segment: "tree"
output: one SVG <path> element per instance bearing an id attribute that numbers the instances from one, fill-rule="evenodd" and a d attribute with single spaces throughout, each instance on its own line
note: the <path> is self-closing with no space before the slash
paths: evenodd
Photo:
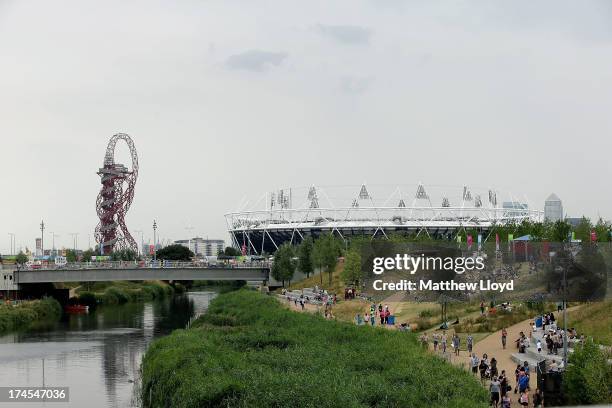
<path id="1" fill-rule="evenodd" d="M 194 256 L 193 252 L 188 248 L 182 245 L 178 244 L 174 244 L 165 247 L 157 251 L 157 255 L 156 255 L 158 259 L 166 260 L 183 261 L 187 261 L 191 260 Z"/>
<path id="2" fill-rule="evenodd" d="M 355 250 L 351 250 L 346 254 L 343 271 L 342 270 L 341 276 L 342 280 L 347 284 L 352 284 L 358 286 L 362 279 L 361 257 L 360 253 Z"/>
<path id="3" fill-rule="evenodd" d="M 285 243 L 278 248 L 274 255 L 274 260 L 271 272 L 274 279 L 282 282 L 284 288 L 285 285 L 285 281 L 290 281 L 293 277 L 297 264 L 296 260 L 294 258 L 294 250 L 290 243 Z"/>
<path id="4" fill-rule="evenodd" d="M 122 249 L 124 250 L 119 250 L 112 252 L 110 256 L 113 261 L 132 261 L 136 260 L 137 256 L 136 252 L 130 249 Z"/>
<path id="5" fill-rule="evenodd" d="M 597 241 L 600 242 L 608 242 L 610 238 L 610 231 L 612 228 L 609 222 L 604 221 L 601 217 L 598 221 L 594 228 L 595 231 L 597 236 Z"/>
<path id="6" fill-rule="evenodd" d="M 554 242 L 564 242 L 567 240 L 568 236 L 571 231 L 571 226 L 566 221 L 562 220 L 557 220 L 554 224 L 552 228 L 552 232 L 551 237 Z"/>
<path id="7" fill-rule="evenodd" d="M 233 247 L 229 246 L 225 248 L 222 255 L 229 256 L 227 257 L 232 257 L 241 256 L 242 254 L 239 250 Z"/>
<path id="8" fill-rule="evenodd" d="M 21 265 L 25 264 L 28 260 L 28 258 L 21 250 L 18 255 L 16 257 L 16 263 Z"/>
<path id="9" fill-rule="evenodd" d="M 577 347 L 574 352 L 570 354 L 568 367 L 564 375 L 563 382 L 564 393 L 567 397 L 570 404 L 575 405 L 587 405 L 609 403 L 612 399 L 612 390 L 610 386 L 612 383 L 612 366 L 608 363 L 606 353 L 600 349 L 598 345 L 588 339 L 582 347 Z"/>
<path id="10" fill-rule="evenodd" d="M 69 262 L 77 262 L 77 254 L 75 250 L 71 249 L 68 249 L 65 251 L 66 255 L 66 261 Z"/>
<path id="11" fill-rule="evenodd" d="M 85 261 L 91 261 L 92 256 L 96 256 L 96 254 L 94 250 L 90 248 L 86 250 L 85 250 L 82 255 L 82 260 Z"/>
<path id="12" fill-rule="evenodd" d="M 321 269 L 321 273 L 324 268 L 329 273 L 329 282 L 331 285 L 332 279 L 332 275 L 342 250 L 338 240 L 331 234 L 327 234 L 318 238 L 314 243 L 312 255 L 313 264 Z M 321 277 L 321 285 L 322 283 L 322 275 Z"/>
<path id="13" fill-rule="evenodd" d="M 593 227 L 591 221 L 587 218 L 583 216 L 578 224 L 574 229 L 576 239 L 580 240 L 584 243 L 587 243 L 591 241 L 591 232 Z"/>
<path id="14" fill-rule="evenodd" d="M 306 274 L 308 278 L 313 271 L 312 253 L 313 249 L 313 241 L 311 237 L 306 237 L 302 242 L 298 248 L 298 252 L 299 268 L 302 273 Z"/>

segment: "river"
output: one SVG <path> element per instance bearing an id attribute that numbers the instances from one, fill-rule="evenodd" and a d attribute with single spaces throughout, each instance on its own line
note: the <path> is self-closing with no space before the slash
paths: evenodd
<path id="1" fill-rule="evenodd" d="M 61 321 L 46 327 L 40 326 L 0 337 L 0 386 L 20 387 L 69 386 L 70 403 L 66 404 L 49 402 L 43 405 L 53 407 L 130 407 L 139 406 L 138 389 L 140 364 L 144 353 L 152 340 L 169 334 L 172 330 L 185 327 L 194 314 L 204 311 L 216 292 L 191 292 L 151 302 L 125 304 L 118 306 L 102 306 L 90 314 L 64 316 Z M 16 403 L 17 407 L 40 406 L 44 404 Z M 7 407 L 8 403 L 0 403 L 0 407 Z"/>

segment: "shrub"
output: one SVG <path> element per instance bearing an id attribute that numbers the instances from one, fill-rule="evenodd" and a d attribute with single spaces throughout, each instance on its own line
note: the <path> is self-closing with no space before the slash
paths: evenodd
<path id="1" fill-rule="evenodd" d="M 581 405 L 603 404 L 612 402 L 612 367 L 608 362 L 609 354 L 601 350 L 598 345 L 591 341 L 587 341 L 582 347 L 578 347 L 569 357 L 569 363 L 563 379 L 564 394 L 570 404 Z"/>
<path id="2" fill-rule="evenodd" d="M 97 305 L 98 301 L 94 293 L 90 292 L 81 292 L 78 297 L 78 301 L 80 304 L 89 306 L 91 308 L 95 308 Z"/>
<path id="3" fill-rule="evenodd" d="M 426 353 L 417 343 L 415 335 L 325 320 L 313 315 L 293 312 L 284 308 L 276 299 L 251 291 L 241 290 L 218 296 L 210 304 L 208 313 L 194 322 L 191 329 L 174 331 L 171 335 L 153 342 L 143 359 L 141 397 L 143 406 L 204 407 L 222 406 L 259 407 L 342 407 L 397 406 L 474 408 L 487 406 L 487 393 L 470 374 Z"/>
<path id="4" fill-rule="evenodd" d="M 436 315 L 436 313 L 434 310 L 428 309 L 427 309 L 420 311 L 418 316 L 423 318 L 432 317 Z"/>
<path id="5" fill-rule="evenodd" d="M 104 303 L 109 304 L 122 304 L 127 302 L 130 300 L 130 296 L 123 290 L 116 287 L 108 287 L 105 291 L 102 298 Z"/>
<path id="6" fill-rule="evenodd" d="M 61 317 L 62 311 L 61 305 L 54 298 L 43 298 L 45 299 L 25 302 L 16 306 L 10 305 L 0 305 L 0 332 L 4 332 L 24 328 L 35 322 L 43 322 L 41 321 L 52 322 L 56 321 Z"/>

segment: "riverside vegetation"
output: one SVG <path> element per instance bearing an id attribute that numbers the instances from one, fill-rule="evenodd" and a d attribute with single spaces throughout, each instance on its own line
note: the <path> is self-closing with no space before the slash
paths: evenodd
<path id="1" fill-rule="evenodd" d="M 220 295 L 212 301 L 207 312 L 193 323 L 190 329 L 177 331 L 153 343 L 143 359 L 141 396 L 144 407 L 209 407 L 226 406 L 249 407 L 352 407 L 385 406 L 478 408 L 487 406 L 487 393 L 470 374 L 427 353 L 418 346 L 414 335 L 326 320 L 314 315 L 293 312 L 283 307 L 276 299 L 251 291 L 241 290 Z"/>
<path id="2" fill-rule="evenodd" d="M 15 306 L 6 304 L 0 305 L 0 333 L 2 333 L 25 328 L 34 323 L 43 322 L 48 322 L 53 323 L 60 319 L 62 312 L 62 308 L 58 301 L 52 298 L 45 298 L 41 300 L 26 301 Z"/>
<path id="3" fill-rule="evenodd" d="M 180 292 L 184 291 L 184 287 L 177 283 L 175 287 L 160 281 L 131 282 L 127 281 L 118 281 L 116 282 L 101 282 L 95 283 L 88 288 L 81 290 L 77 290 L 78 296 L 78 302 L 85 305 L 94 306 L 98 304 L 122 304 L 134 301 L 145 301 L 162 298 L 171 295 L 176 292 Z"/>

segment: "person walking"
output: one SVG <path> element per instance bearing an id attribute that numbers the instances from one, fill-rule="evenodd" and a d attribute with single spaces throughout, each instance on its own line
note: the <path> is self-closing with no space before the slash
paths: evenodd
<path id="1" fill-rule="evenodd" d="M 473 375 L 475 375 L 477 374 L 480 361 L 478 357 L 477 357 L 475 353 L 472 353 L 471 362 L 472 371 Z"/>
<path id="2" fill-rule="evenodd" d="M 434 352 L 437 352 L 439 340 L 439 335 L 436 333 L 434 333 L 433 336 L 433 340 Z"/>
<path id="3" fill-rule="evenodd" d="M 541 408 L 543 404 L 543 397 L 541 392 L 538 387 L 534 392 L 533 397 L 533 407 L 536 408 Z"/>
<path id="4" fill-rule="evenodd" d="M 500 401 L 500 397 L 501 387 L 500 383 L 497 377 L 493 377 L 491 382 L 489 386 L 491 397 L 490 405 L 496 408 L 498 408 L 498 405 Z"/>
<path id="5" fill-rule="evenodd" d="M 511 408 L 511 400 L 509 394 L 506 394 L 502 397 L 501 402 L 501 408 Z"/>
<path id="6" fill-rule="evenodd" d="M 442 345 L 442 353 L 446 353 L 447 341 L 447 337 L 446 332 L 443 332 L 441 341 Z"/>
<path id="7" fill-rule="evenodd" d="M 501 338 L 502 343 L 502 347 L 505 351 L 506 348 L 507 336 L 507 331 L 505 327 L 503 329 L 502 327 Z"/>
<path id="8" fill-rule="evenodd" d="M 490 373 L 491 377 L 497 377 L 498 373 L 497 365 L 497 361 L 494 357 L 491 359 L 490 366 Z"/>
<path id="9" fill-rule="evenodd" d="M 500 382 L 501 392 L 500 392 L 502 399 L 508 392 L 508 380 L 504 369 L 498 378 Z"/>
<path id="10" fill-rule="evenodd" d="M 527 407 L 529 404 L 529 397 L 527 392 L 526 391 L 522 391 L 520 396 L 519 398 L 519 402 L 521 406 Z"/>
<path id="11" fill-rule="evenodd" d="M 456 334 L 454 334 L 453 339 L 453 345 L 455 356 L 459 356 L 460 340 L 459 336 Z"/>
<path id="12" fill-rule="evenodd" d="M 467 352 L 471 354 L 473 350 L 473 337 L 472 335 L 468 333 L 467 340 Z"/>
<path id="13" fill-rule="evenodd" d="M 518 385 L 519 393 L 522 394 L 527 392 L 529 381 L 529 375 L 523 371 L 522 370 L 519 374 L 519 378 Z"/>
<path id="14" fill-rule="evenodd" d="M 480 362 L 479 366 L 478 366 L 480 374 L 481 383 L 484 385 L 486 378 L 486 372 L 488 368 L 488 363 L 486 360 L 486 354 L 485 354 Z"/>

